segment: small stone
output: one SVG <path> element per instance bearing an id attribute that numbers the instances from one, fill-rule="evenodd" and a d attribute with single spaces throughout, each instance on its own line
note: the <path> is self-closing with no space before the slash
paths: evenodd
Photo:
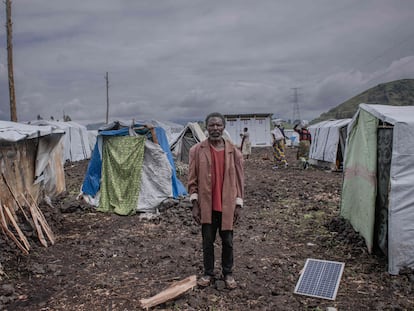
<path id="1" fill-rule="evenodd" d="M 222 280 L 216 280 L 215 285 L 216 285 L 216 289 L 219 291 L 221 291 L 225 289 L 225 282 Z"/>
<path id="2" fill-rule="evenodd" d="M 15 290 L 13 285 L 9 284 L 5 284 L 1 286 L 2 294 L 6 296 L 9 296 L 13 295 Z"/>

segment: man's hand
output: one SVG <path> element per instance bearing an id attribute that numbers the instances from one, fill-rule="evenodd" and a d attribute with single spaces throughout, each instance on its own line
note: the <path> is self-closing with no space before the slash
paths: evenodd
<path id="1" fill-rule="evenodd" d="M 240 205 L 236 205 L 235 212 L 234 210 L 234 215 L 233 224 L 237 224 L 240 218 L 241 214 L 241 209 L 242 209 Z"/>
<path id="2" fill-rule="evenodd" d="M 193 204 L 192 211 L 192 215 L 195 222 L 199 225 L 201 224 L 201 215 L 199 205 L 197 200 L 193 200 L 192 203 Z"/>

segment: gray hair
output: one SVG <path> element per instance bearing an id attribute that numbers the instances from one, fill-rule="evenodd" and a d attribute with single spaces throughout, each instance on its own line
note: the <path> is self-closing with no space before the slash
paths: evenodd
<path id="1" fill-rule="evenodd" d="M 206 117 L 205 122 L 206 127 L 210 118 L 217 117 L 221 119 L 223 123 L 223 124 L 225 128 L 226 122 L 224 116 L 220 113 L 216 112 L 212 112 L 214 113 L 211 113 Z"/>

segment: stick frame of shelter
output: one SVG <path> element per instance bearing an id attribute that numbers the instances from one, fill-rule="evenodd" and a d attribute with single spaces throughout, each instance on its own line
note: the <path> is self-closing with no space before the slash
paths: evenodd
<path id="1" fill-rule="evenodd" d="M 9 229 L 7 223 L 4 211 L 5 209 L 5 207 L 0 203 L 0 225 L 4 233 L 11 238 L 22 252 L 26 255 L 30 254 L 29 253 L 30 246 L 29 244 L 29 248 L 26 248 L 14 235 Z"/>
<path id="2" fill-rule="evenodd" d="M 37 212 L 33 205 L 29 203 L 25 196 L 22 195 L 23 198 L 28 206 L 31 213 L 34 225 L 34 227 L 33 229 L 37 231 L 37 234 L 40 241 L 43 246 L 48 247 L 47 241 L 46 240 L 42 231 L 42 229 L 39 223 L 39 219 L 40 217 Z"/>
<path id="3" fill-rule="evenodd" d="M 2 177 L 7 187 L 16 203 L 18 207 L 19 207 L 28 223 L 33 227 L 33 225 L 31 221 L 29 219 L 23 208 L 17 199 L 17 197 L 11 188 L 11 187 L 4 175 L 4 173 L 1 173 Z"/>
<path id="4" fill-rule="evenodd" d="M 186 278 L 180 281 L 175 282 L 170 286 L 166 289 L 159 293 L 149 298 L 145 299 L 141 299 L 140 301 L 142 308 L 149 309 L 147 308 L 153 307 L 160 304 L 172 299 L 182 294 L 188 290 L 191 289 L 197 285 L 196 280 L 196 275 L 191 276 Z"/>
<path id="5" fill-rule="evenodd" d="M 9 207 L 5 205 L 3 205 L 3 208 L 6 213 L 6 214 L 16 231 L 20 239 L 27 250 L 31 249 L 30 248 L 30 245 L 26 237 L 18 225 Z"/>
<path id="6" fill-rule="evenodd" d="M 54 245 L 56 240 L 56 239 L 53 233 L 44 216 L 42 212 L 38 206 L 35 200 L 28 190 L 27 192 L 32 201 L 32 204 L 29 206 L 35 210 L 35 214 L 37 215 L 37 219 L 45 232 L 48 238 L 52 245 Z"/>

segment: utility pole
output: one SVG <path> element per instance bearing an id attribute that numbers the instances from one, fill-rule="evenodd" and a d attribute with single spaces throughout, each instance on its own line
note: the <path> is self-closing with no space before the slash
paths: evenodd
<path id="1" fill-rule="evenodd" d="M 292 123 L 294 123 L 301 120 L 299 108 L 298 97 L 299 96 L 298 91 L 299 88 L 292 88 L 294 91 L 293 108 Z"/>
<path id="2" fill-rule="evenodd" d="M 106 72 L 106 77 L 105 75 L 106 83 L 106 100 L 107 104 L 106 111 L 106 124 L 108 124 L 109 120 L 109 93 L 108 88 L 109 90 L 109 85 L 108 72 Z"/>
<path id="3" fill-rule="evenodd" d="M 8 77 L 9 87 L 10 109 L 10 117 L 11 121 L 17 122 L 16 102 L 15 97 L 14 79 L 13 68 L 12 33 L 11 5 L 12 0 L 6 0 L 6 17 L 7 21 L 6 25 L 7 31 L 7 44 L 8 66 Z"/>

